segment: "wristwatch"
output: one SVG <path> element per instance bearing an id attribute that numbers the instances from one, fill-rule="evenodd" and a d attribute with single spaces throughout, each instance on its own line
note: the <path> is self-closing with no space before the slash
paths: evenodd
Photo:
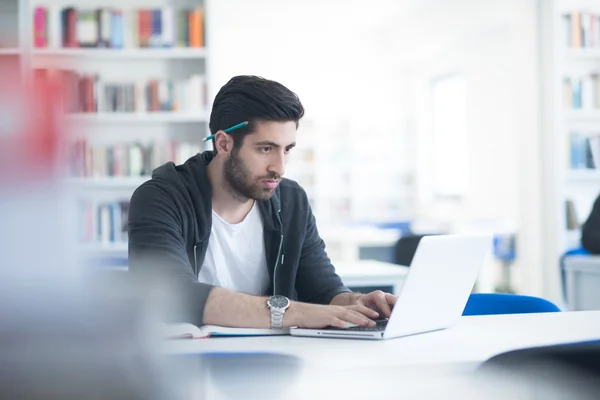
<path id="1" fill-rule="evenodd" d="M 290 305 L 290 301 L 287 297 L 279 295 L 275 295 L 269 297 L 267 301 L 267 306 L 269 307 L 271 314 L 271 327 L 281 329 L 283 326 L 283 316 L 286 310 Z"/>

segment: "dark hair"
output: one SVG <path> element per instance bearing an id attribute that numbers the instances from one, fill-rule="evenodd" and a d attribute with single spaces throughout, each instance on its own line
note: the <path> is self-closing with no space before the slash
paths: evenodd
<path id="1" fill-rule="evenodd" d="M 224 85 L 217 94 L 213 103 L 209 126 L 211 134 L 215 134 L 218 130 L 223 130 L 245 121 L 249 122 L 248 126 L 234 130 L 231 134 L 234 141 L 234 148 L 239 148 L 243 141 L 244 137 L 254 131 L 256 123 L 266 121 L 284 122 L 295 121 L 297 126 L 304 113 L 304 109 L 297 95 L 293 92 L 278 82 L 255 76 L 235 76 Z M 217 152 L 215 142 L 213 138 L 213 152 Z"/>

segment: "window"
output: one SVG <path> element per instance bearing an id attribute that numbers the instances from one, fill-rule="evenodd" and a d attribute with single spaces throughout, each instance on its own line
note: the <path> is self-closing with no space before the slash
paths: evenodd
<path id="1" fill-rule="evenodd" d="M 434 196 L 439 197 L 461 197 L 465 195 L 468 187 L 468 151 L 466 117 L 466 87 L 465 80 L 462 75 L 456 74 L 434 80 L 432 84 L 432 99 L 433 131 L 432 140 L 433 182 Z"/>

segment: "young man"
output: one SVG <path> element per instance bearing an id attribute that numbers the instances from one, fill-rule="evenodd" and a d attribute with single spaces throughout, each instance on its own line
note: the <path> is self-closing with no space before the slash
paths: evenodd
<path id="1" fill-rule="evenodd" d="M 215 150 L 196 155 L 182 165 L 166 164 L 156 169 L 151 180 L 138 188 L 132 196 L 129 215 L 129 244 L 130 270 L 137 275 L 156 273 L 173 287 L 186 305 L 185 315 L 179 318 L 197 325 L 209 324 L 225 326 L 259 328 L 296 326 L 314 328 L 329 326 L 344 327 L 348 322 L 373 327 L 375 318 L 389 316 L 396 297 L 380 291 L 364 294 L 351 293 L 336 274 L 320 237 L 304 190 L 295 182 L 283 178 L 286 161 L 295 144 L 298 124 L 304 113 L 303 106 L 295 94 L 279 83 L 254 76 L 236 76 L 223 86 L 215 98 L 209 124 Z"/>
<path id="2" fill-rule="evenodd" d="M 591 212 L 583 226 L 582 231 L 582 246 L 587 250 L 593 254 L 600 254 L 600 195 L 595 201 L 593 208 Z"/>

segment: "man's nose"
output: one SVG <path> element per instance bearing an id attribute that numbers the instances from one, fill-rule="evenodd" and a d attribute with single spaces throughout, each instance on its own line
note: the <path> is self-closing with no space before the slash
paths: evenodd
<path id="1" fill-rule="evenodd" d="M 271 161 L 271 163 L 269 167 L 269 172 L 273 173 L 277 173 L 279 176 L 283 176 L 285 172 L 285 161 L 286 159 L 285 154 L 282 150 L 281 152 L 277 152 L 273 157 Z"/>

